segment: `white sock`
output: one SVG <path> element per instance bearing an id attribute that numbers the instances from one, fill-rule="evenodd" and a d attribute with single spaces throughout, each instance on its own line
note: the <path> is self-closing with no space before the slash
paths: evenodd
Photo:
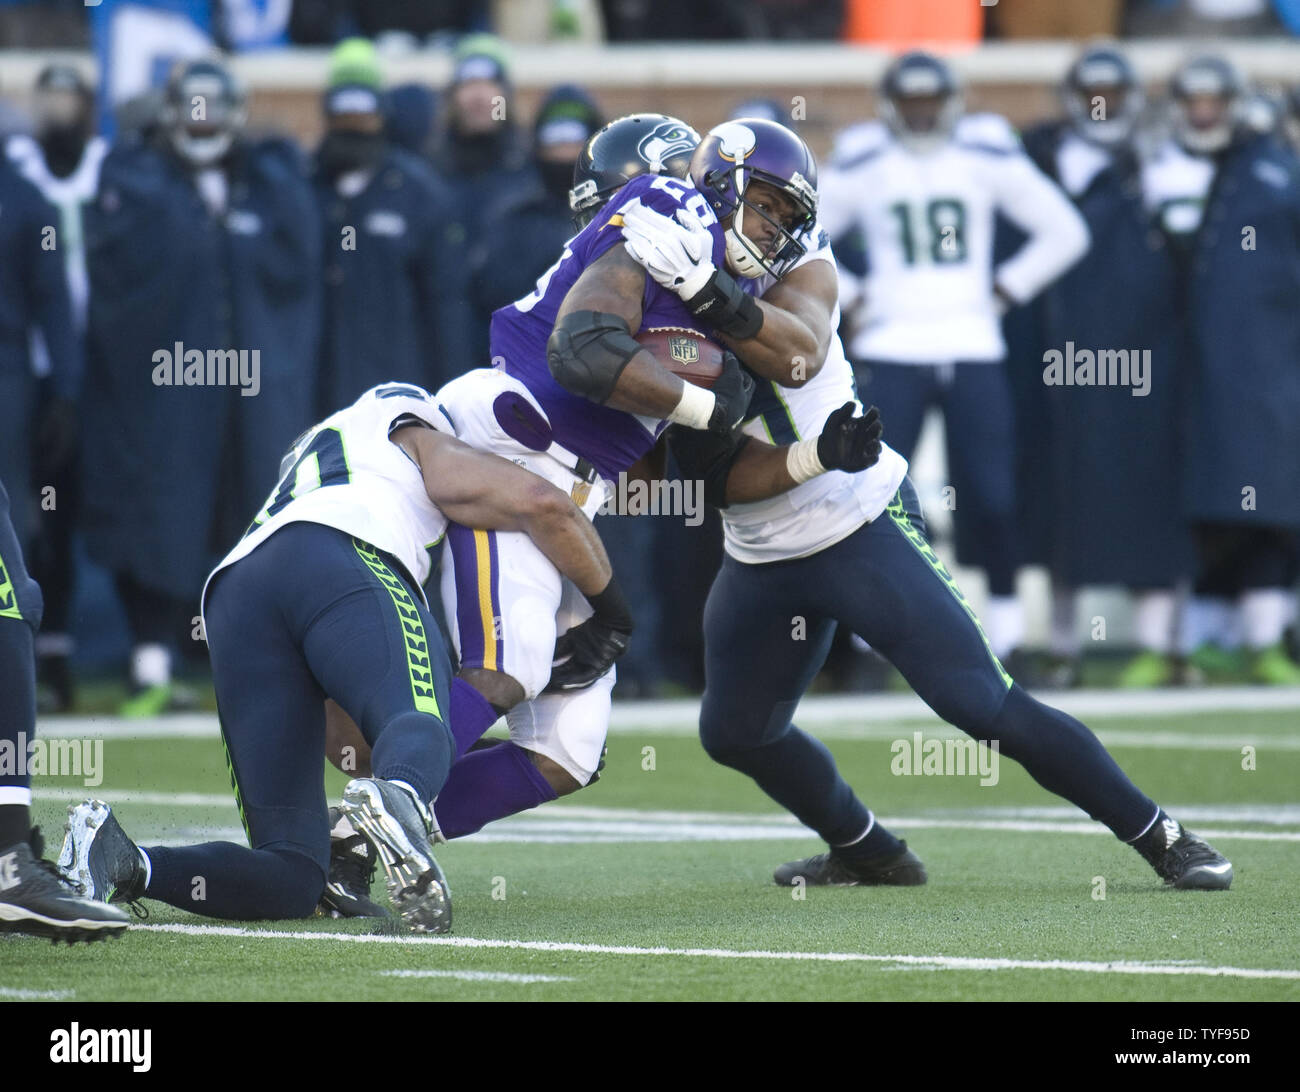
<path id="1" fill-rule="evenodd" d="M 0 786 L 0 806 L 21 806 L 30 808 L 32 801 L 32 791 L 30 787 L 10 786 Z"/>
<path id="2" fill-rule="evenodd" d="M 1018 598 L 1014 596 L 990 596 L 986 607 L 983 622 L 993 654 L 1001 660 L 1022 643 L 1025 629 L 1024 614 Z"/>
<path id="3" fill-rule="evenodd" d="M 1141 650 L 1167 654 L 1173 649 L 1176 606 L 1176 594 L 1170 589 L 1144 591 L 1137 596 L 1134 622 L 1137 642 Z"/>
<path id="4" fill-rule="evenodd" d="M 144 888 L 147 889 L 151 880 L 152 874 L 152 867 L 150 858 L 142 848 L 137 847 L 138 852 L 143 863 L 145 871 L 145 879 Z"/>
<path id="5" fill-rule="evenodd" d="M 167 685 L 171 680 L 171 658 L 169 652 L 164 645 L 151 643 L 136 646 L 132 653 L 131 674 L 133 682 L 142 687 L 147 687 Z"/>
<path id="6" fill-rule="evenodd" d="M 1071 659 L 1079 656 L 1080 646 L 1076 630 L 1077 594 L 1073 588 L 1053 584 L 1051 594 L 1049 648 L 1052 655 Z"/>
<path id="7" fill-rule="evenodd" d="M 1239 600 L 1239 620 L 1241 636 L 1245 644 L 1252 649 L 1268 648 L 1280 642 L 1289 618 L 1292 593 L 1284 588 L 1252 589 L 1243 593 Z"/>

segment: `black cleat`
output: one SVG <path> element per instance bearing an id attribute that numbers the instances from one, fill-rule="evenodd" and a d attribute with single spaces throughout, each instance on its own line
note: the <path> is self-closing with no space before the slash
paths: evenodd
<path id="1" fill-rule="evenodd" d="M 1152 866 L 1165 883 L 1178 889 L 1225 890 L 1229 888 L 1233 878 L 1232 864 L 1202 839 L 1183 828 L 1180 823 L 1162 812 L 1154 827 L 1135 844 L 1135 848 Z"/>
<path id="2" fill-rule="evenodd" d="M 927 876 L 923 863 L 907 846 L 904 840 L 898 853 L 880 855 L 863 861 L 849 859 L 832 848 L 829 852 L 781 865 L 774 874 L 775 883 L 782 886 L 794 886 L 800 876 L 808 886 L 847 886 L 870 885 L 910 886 L 926 884 Z"/>
<path id="3" fill-rule="evenodd" d="M 414 931 L 444 934 L 450 931 L 452 915 L 451 898 L 445 875 L 432 854 L 432 843 L 439 835 L 431 810 L 419 800 L 413 790 L 399 782 L 373 778 L 357 778 L 345 787 L 340 812 L 371 843 L 385 872 L 390 899 L 401 917 Z"/>
<path id="4" fill-rule="evenodd" d="M 317 910 L 323 915 L 334 918 L 391 918 L 391 913 L 370 898 L 371 886 L 379 859 L 374 848 L 364 835 L 355 833 L 348 837 L 332 836 L 329 876 Z M 340 808 L 330 808 L 328 813 L 332 832 L 340 819 Z"/>
<path id="5" fill-rule="evenodd" d="M 107 804 L 98 800 L 87 800 L 81 804 L 70 807 L 64 842 L 57 864 L 66 882 L 88 899 L 131 903 L 134 911 L 136 901 L 143 895 L 146 873 L 139 849 L 125 833 Z"/>
<path id="6" fill-rule="evenodd" d="M 31 844 L 21 843 L 0 850 L 0 931 L 34 935 L 71 944 L 80 941 L 92 941 L 120 935 L 126 929 L 130 919 L 121 909 L 83 897 L 64 882 L 54 864 L 42 859 L 43 843 L 38 829 L 33 829 Z"/>

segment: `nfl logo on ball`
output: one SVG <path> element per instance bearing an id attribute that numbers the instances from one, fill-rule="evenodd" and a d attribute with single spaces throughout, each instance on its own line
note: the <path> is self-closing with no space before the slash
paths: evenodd
<path id="1" fill-rule="evenodd" d="M 681 336 L 669 338 L 669 351 L 671 358 L 679 364 L 685 366 L 693 365 L 699 361 L 700 354 L 698 342 L 692 337 Z"/>

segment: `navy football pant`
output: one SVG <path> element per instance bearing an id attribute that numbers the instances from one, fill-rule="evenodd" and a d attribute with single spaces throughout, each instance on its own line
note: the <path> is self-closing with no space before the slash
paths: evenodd
<path id="1" fill-rule="evenodd" d="M 0 772 L 0 850 L 28 838 L 28 792 L 30 781 L 23 749 L 34 738 L 35 718 L 35 666 L 33 650 L 34 635 L 41 623 L 42 603 L 40 588 L 28 575 L 9 514 L 9 498 L 0 481 L 0 745 L 7 760 Z"/>
<path id="2" fill-rule="evenodd" d="M 1130 782 L 1094 736 L 1082 723 L 1033 699 L 1011 680 L 989 649 L 979 623 L 951 577 L 929 547 L 914 488 L 906 481 L 885 513 L 838 543 L 807 558 L 763 564 L 741 564 L 728 555 L 710 592 L 705 612 L 706 682 L 700 725 L 702 744 L 714 760 L 752 776 L 766 792 L 832 845 L 845 845 L 863 834 L 866 811 L 840 776 L 826 747 L 791 724 L 794 708 L 824 660 L 837 622 L 853 629 L 898 668 L 915 691 L 940 717 L 977 739 L 998 742 L 1000 755 L 1019 761 L 1041 786 L 1071 801 L 1127 841 L 1145 831 L 1157 807 Z"/>
<path id="3" fill-rule="evenodd" d="M 912 458 L 927 410 L 934 405 L 943 411 L 948 482 L 953 489 L 956 552 L 960 562 L 984 569 L 992 596 L 1015 595 L 1015 572 L 1020 563 L 1020 550 L 1015 531 L 1015 460 L 1013 406 L 1005 366 L 1000 363 L 959 363 L 951 365 L 919 365 L 869 361 L 856 364 L 857 379 L 863 404 L 875 404 L 882 414 L 888 443 L 908 460 Z"/>
<path id="4" fill-rule="evenodd" d="M 440 791 L 450 766 L 454 746 L 443 716 L 449 705 L 451 664 L 437 625 L 395 559 L 340 531 L 312 523 L 292 523 L 278 531 L 251 554 L 217 576 L 207 596 L 205 621 L 222 729 L 234 789 L 251 849 L 223 842 L 179 849 L 147 848 L 153 869 L 147 896 L 208 916 L 241 919 L 301 917 L 313 913 L 326 879 L 330 848 L 324 773 L 324 699 L 330 696 L 354 719 L 372 750 L 371 765 L 376 777 L 407 782 L 428 802 Z"/>

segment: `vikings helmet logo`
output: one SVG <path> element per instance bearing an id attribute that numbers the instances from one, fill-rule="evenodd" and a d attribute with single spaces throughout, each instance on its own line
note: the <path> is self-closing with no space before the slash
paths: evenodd
<path id="1" fill-rule="evenodd" d="M 754 150 L 758 139 L 753 129 L 746 125 L 738 122 L 729 122 L 718 126 L 711 133 L 718 139 L 718 153 L 724 160 L 740 165 Z"/>
<path id="2" fill-rule="evenodd" d="M 683 125 L 665 122 L 657 125 L 638 143 L 638 152 L 650 166 L 652 173 L 660 173 L 666 160 L 683 154 L 688 155 L 695 149 L 696 138 L 692 131 Z"/>

